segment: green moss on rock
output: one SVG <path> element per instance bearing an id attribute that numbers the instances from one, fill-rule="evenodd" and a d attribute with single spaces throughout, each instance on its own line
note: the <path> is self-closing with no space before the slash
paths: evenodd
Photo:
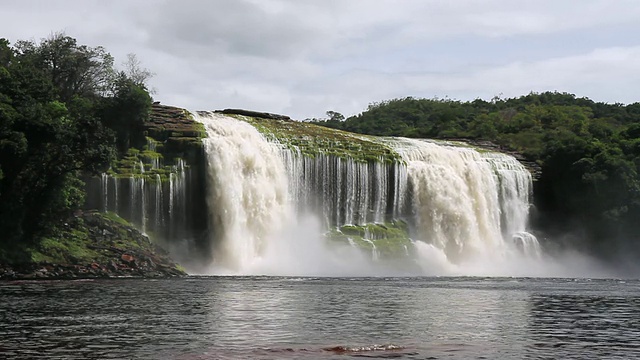
<path id="1" fill-rule="evenodd" d="M 387 145 L 377 140 L 376 137 L 356 134 L 320 126 L 311 123 L 282 119 L 262 118 L 235 114 L 228 115 L 249 123 L 270 140 L 278 142 L 284 146 L 298 150 L 304 155 L 313 157 L 319 154 L 332 155 L 341 158 L 349 158 L 359 162 L 383 162 L 390 163 L 402 161 L 400 155 Z"/>
<path id="2" fill-rule="evenodd" d="M 161 182 L 165 182 L 169 180 L 169 175 L 176 172 L 175 165 L 180 158 L 175 158 L 171 159 L 171 163 L 166 164 L 166 159 L 164 154 L 157 151 L 164 148 L 153 138 L 147 137 L 147 144 L 142 150 L 134 148 L 129 148 L 125 156 L 115 161 L 107 172 L 108 175 L 118 178 L 142 178 L 151 183 Z M 200 141 L 191 138 L 188 141 Z"/>
<path id="3" fill-rule="evenodd" d="M 88 212 L 76 215 L 59 228 L 29 246 L 13 249 L 14 253 L 0 257 L 0 279 L 70 278 L 85 277 L 136 276 L 162 277 L 186 275 L 183 268 L 179 267 L 169 258 L 168 253 L 137 230 L 125 220 L 113 213 Z"/>
<path id="4" fill-rule="evenodd" d="M 332 241 L 347 242 L 355 244 L 367 251 L 372 251 L 374 246 L 381 258 L 394 258 L 405 257 L 409 251 L 413 248 L 409 235 L 407 223 L 401 220 L 396 220 L 386 223 L 372 223 L 361 225 L 345 225 L 333 229 L 326 234 L 326 238 Z"/>

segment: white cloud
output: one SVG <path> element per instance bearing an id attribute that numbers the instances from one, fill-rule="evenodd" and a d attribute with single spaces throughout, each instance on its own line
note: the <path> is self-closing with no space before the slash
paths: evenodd
<path id="1" fill-rule="evenodd" d="M 422 97 L 489 98 L 497 94 L 516 96 L 532 91 L 561 90 L 605 101 L 633 102 L 640 72 L 638 66 L 640 41 L 634 38 L 640 27 L 640 3 L 634 0 L 529 1 L 419 0 L 314 0 L 123 1 L 4 1 L 0 36 L 13 40 L 45 37 L 52 32 L 62 30 L 91 46 L 103 45 L 120 60 L 133 51 L 146 67 L 157 73 L 151 84 L 157 91 L 156 97 L 163 102 L 195 110 L 237 107 L 285 113 L 295 118 L 320 117 L 327 110 L 339 111 L 348 115 L 360 112 L 371 102 L 408 95 Z"/>

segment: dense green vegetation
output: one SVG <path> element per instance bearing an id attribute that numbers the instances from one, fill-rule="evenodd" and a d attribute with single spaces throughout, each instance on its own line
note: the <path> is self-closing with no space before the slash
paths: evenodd
<path id="1" fill-rule="evenodd" d="M 536 204 L 540 214 L 535 225 L 557 235 L 573 232 L 583 245 L 598 253 L 640 249 L 640 176 L 640 102 L 628 105 L 603 103 L 565 93 L 548 92 L 509 99 L 478 100 L 465 102 L 451 100 L 404 98 L 372 104 L 362 113 L 342 121 L 340 116 L 332 116 L 327 120 L 315 122 L 320 125 L 366 134 L 429 138 L 465 138 L 492 141 L 505 149 L 518 151 L 528 159 L 541 165 L 542 174 L 535 188 Z"/>
<path id="2" fill-rule="evenodd" d="M 140 128 L 151 107 L 151 98 L 144 84 L 149 73 L 137 69 L 135 61 L 128 71 L 116 71 L 112 57 L 101 47 L 94 48 L 77 44 L 76 40 L 63 34 L 56 34 L 39 42 L 19 41 L 12 45 L 7 39 L 0 39 L 0 235 L 0 248 L 17 250 L 45 246 L 49 235 L 58 233 L 71 213 L 81 207 L 84 196 L 81 174 L 96 174 L 106 170 L 119 152 L 124 154 L 130 146 L 146 142 Z"/>

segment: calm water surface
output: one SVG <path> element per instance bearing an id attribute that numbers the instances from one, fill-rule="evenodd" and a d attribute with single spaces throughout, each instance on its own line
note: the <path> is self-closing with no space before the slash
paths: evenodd
<path id="1" fill-rule="evenodd" d="M 640 282 L 635 280 L 518 279 L 472 278 L 355 278 L 204 277 L 166 280 L 131 280 L 0 282 L 0 359 L 335 359 L 362 358 L 451 359 L 593 358 L 624 359 L 640 358 Z"/>

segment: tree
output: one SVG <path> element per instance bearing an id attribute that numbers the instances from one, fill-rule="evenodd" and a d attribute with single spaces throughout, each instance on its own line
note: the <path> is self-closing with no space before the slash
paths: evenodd
<path id="1" fill-rule="evenodd" d="M 22 41 L 11 47 L 6 39 L 0 39 L 0 235 L 0 243 L 21 243 L 37 241 L 40 235 L 58 226 L 74 210 L 79 208 L 83 201 L 83 185 L 80 179 L 82 174 L 95 174 L 105 171 L 115 156 L 115 132 L 109 128 L 115 121 L 113 116 L 120 116 L 119 121 L 127 122 L 125 132 L 119 134 L 129 143 L 134 128 L 140 134 L 139 128 L 150 107 L 151 99 L 142 82 L 147 79 L 144 71 L 135 73 L 138 80 L 131 79 L 125 72 L 116 72 L 113 68 L 113 58 L 101 47 L 92 48 L 77 44 L 76 40 L 63 34 L 56 34 L 38 43 Z"/>
<path id="2" fill-rule="evenodd" d="M 70 101 L 74 96 L 91 97 L 103 95 L 108 91 L 114 75 L 113 62 L 113 57 L 101 47 L 90 48 L 84 45 L 78 45 L 75 39 L 67 36 L 63 33 L 56 33 L 37 44 L 31 41 L 20 41 L 15 45 L 22 62 L 29 63 L 31 67 L 43 72 L 55 89 L 58 99 L 63 102 Z"/>
<path id="3" fill-rule="evenodd" d="M 143 125 L 148 116 L 151 106 L 152 100 L 144 85 L 139 84 L 127 77 L 125 73 L 121 72 L 114 83 L 112 96 L 106 97 L 102 100 L 102 105 L 100 115 L 103 120 L 104 124 L 115 132 L 117 140 L 117 148 L 120 153 L 125 153 L 129 147 L 138 147 L 144 145 L 146 141 L 143 132 Z"/>
<path id="4" fill-rule="evenodd" d="M 344 121 L 345 119 L 345 118 L 341 113 L 333 111 L 327 111 L 326 114 L 328 117 L 328 121 L 339 122 Z"/>
<path id="5" fill-rule="evenodd" d="M 147 69 L 142 67 L 140 62 L 134 53 L 127 54 L 127 60 L 123 64 L 124 68 L 123 73 L 125 78 L 129 79 L 134 85 L 144 88 L 148 88 L 148 80 L 152 78 L 156 74 Z"/>

